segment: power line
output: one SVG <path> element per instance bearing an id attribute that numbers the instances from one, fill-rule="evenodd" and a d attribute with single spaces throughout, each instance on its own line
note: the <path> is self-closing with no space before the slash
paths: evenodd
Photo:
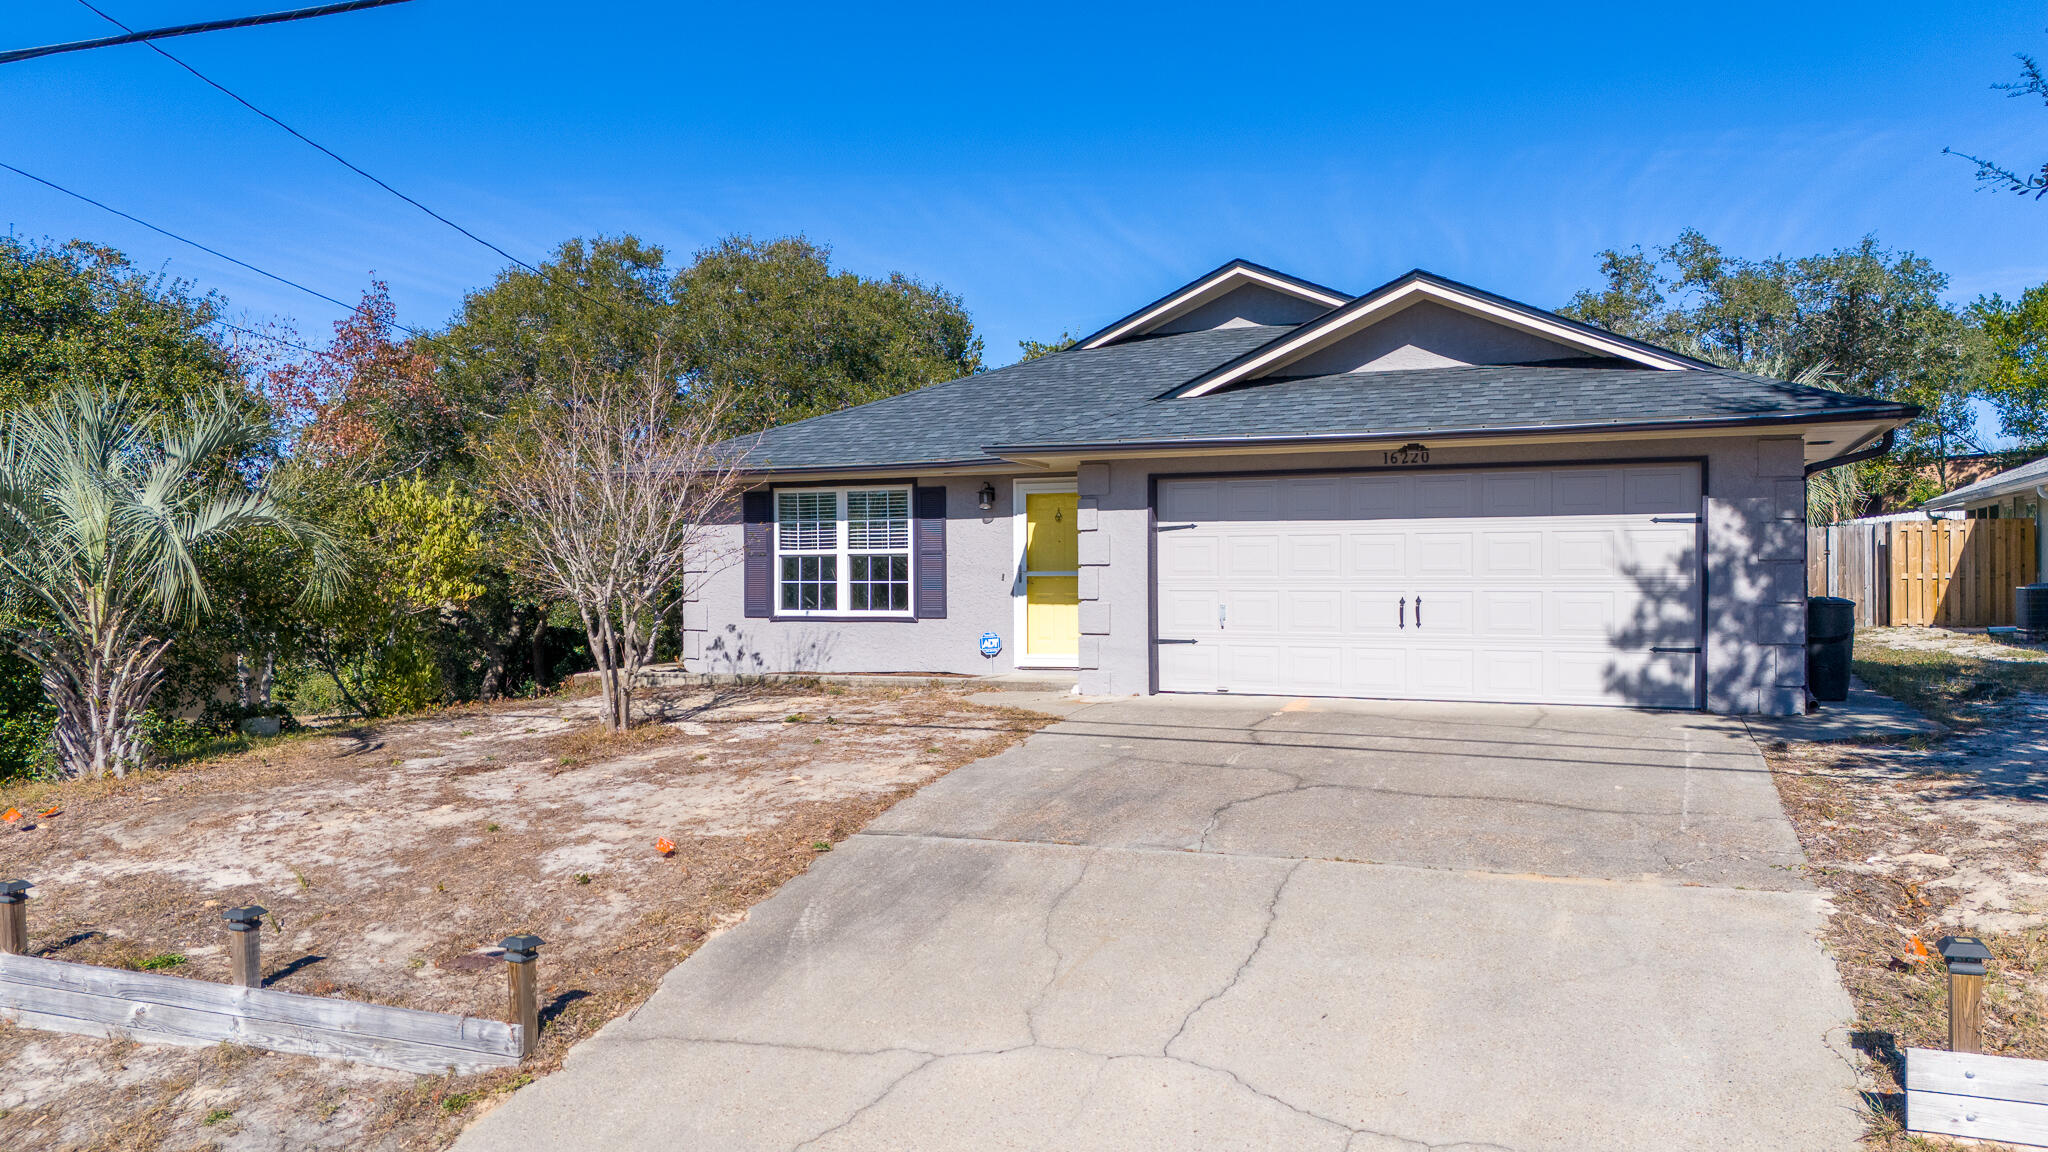
<path id="1" fill-rule="evenodd" d="M 0 52 L 0 64 L 9 63 L 56 54 L 214 31 L 300 20 L 406 2 L 408 0 L 344 0 L 340 2 L 292 10 L 173 26 L 138 32 L 124 28 L 125 35 L 106 37 Z"/>
<path id="2" fill-rule="evenodd" d="M 199 242 L 154 224 L 79 192 L 24 170 L 1 160 L 0 167 L 49 188 L 132 222 L 161 235 L 318 298 L 343 309 L 352 315 L 363 313 L 362 304 L 350 304 L 286 277 L 273 273 Z M 440 346 L 462 356 L 477 357 L 476 351 L 399 323 L 395 319 L 390 322 L 391 327 L 427 344 Z M 256 332 L 215 319 L 215 323 L 265 339 L 269 339 L 319 355 L 319 350 L 278 337 Z M 518 374 L 503 363 L 496 363 L 496 368 Z M 478 357 L 488 362 L 489 356 Z"/>
<path id="3" fill-rule="evenodd" d="M 372 183 L 509 261 L 538 275 L 544 274 L 538 269 L 375 176 L 204 74 L 188 63 L 154 43 L 148 43 L 148 47 L 206 84 Z M 86 0 L 77 0 L 81 5 L 108 22 L 125 30 L 129 26 Z"/>
<path id="4" fill-rule="evenodd" d="M 277 282 L 309 294 L 353 313 L 360 310 L 360 304 L 352 305 L 317 290 L 261 268 L 201 243 L 161 227 L 81 193 L 29 172 L 1 160 L 0 167 L 49 188 L 132 222 L 159 234 L 224 260 Z M 416 336 L 420 334 L 394 322 L 393 326 Z"/>

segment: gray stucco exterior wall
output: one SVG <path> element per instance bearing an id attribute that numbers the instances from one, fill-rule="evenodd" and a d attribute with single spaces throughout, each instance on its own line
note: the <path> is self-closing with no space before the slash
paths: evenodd
<path id="1" fill-rule="evenodd" d="M 1794 437 L 1727 436 L 1680 440 L 1448 448 L 1432 451 L 1431 467 L 1697 458 L 1704 470 L 1706 705 L 1713 712 L 1789 714 L 1804 708 L 1805 502 L 1801 439 Z M 688 618 L 684 655 L 694 670 L 714 672 L 1003 672 L 1013 670 L 1013 587 L 1016 574 L 1009 473 L 941 480 L 948 489 L 949 616 L 941 621 L 747 620 L 741 613 L 741 575 L 736 564 L 714 573 Z M 1159 476 L 1246 471 L 1361 468 L 1377 462 L 1377 453 L 1304 453 L 1231 457 L 1169 458 L 1082 463 L 1075 474 L 1079 500 L 1080 688 L 1087 695 L 1143 694 L 1152 689 L 1152 480 Z M 988 630 L 1005 637 L 1005 653 L 993 663 L 979 656 L 975 641 Z M 981 512 L 975 493 L 992 480 L 999 493 L 994 509 Z"/>

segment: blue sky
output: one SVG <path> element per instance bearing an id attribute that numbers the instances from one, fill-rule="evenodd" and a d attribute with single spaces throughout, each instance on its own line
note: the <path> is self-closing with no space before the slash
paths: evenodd
<path id="1" fill-rule="evenodd" d="M 632 231 L 683 255 L 728 233 L 808 233 L 861 273 L 904 272 L 960 293 L 987 340 L 991 364 L 1014 359 L 1016 340 L 1089 330 L 1228 258 L 1242 256 L 1355 291 L 1419 266 L 1547 307 L 1594 280 L 1599 248 L 1664 242 L 1689 225 L 1742 255 L 1801 254 L 1853 243 L 1865 232 L 1932 258 L 1960 300 L 2048 281 L 2048 204 L 1979 192 L 1947 145 L 2035 165 L 2048 158 L 2048 110 L 1988 90 L 2015 73 L 2014 51 L 2048 51 L 2048 5 L 2011 3 L 1626 5 L 1036 6 L 585 5 L 419 0 L 393 8 L 167 42 L 167 48 L 344 155 L 530 261 L 568 236 Z M 503 262 L 278 131 L 138 45 L 0 66 L 0 158 L 351 301 L 373 271 L 390 282 L 405 323 L 437 326 Z M 0 224 L 33 236 L 89 236 L 224 294 L 252 320 L 280 314 L 321 335 L 337 310 L 0 172 Z M 6 48 L 102 34 L 110 29 L 72 0 L 11 0 L 0 36 Z M 293 0 L 103 0 L 127 24 L 157 25 L 288 6 Z"/>

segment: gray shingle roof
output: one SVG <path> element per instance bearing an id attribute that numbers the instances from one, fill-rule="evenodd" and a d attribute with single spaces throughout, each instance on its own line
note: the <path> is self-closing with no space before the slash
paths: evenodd
<path id="1" fill-rule="evenodd" d="M 1910 417 L 1908 407 L 1721 369 L 1668 371 L 1591 365 L 1479 366 L 1372 372 L 1272 381 L 1196 398 L 1161 398 L 1161 394 L 1290 330 L 1256 326 L 1142 339 L 1094 350 L 1071 350 L 770 430 L 753 443 L 746 466 L 762 472 L 984 464 L 1033 448 L 1227 443 L 1355 436 L 1377 437 L 1537 429 L 1731 424 Z"/>
<path id="2" fill-rule="evenodd" d="M 1962 508 L 1973 502 L 1997 498 L 2019 491 L 2031 491 L 2036 484 L 2048 484 L 2048 458 L 2044 458 L 1993 475 L 1984 479 L 1948 492 L 1927 502 L 1925 507 L 1938 510 Z"/>

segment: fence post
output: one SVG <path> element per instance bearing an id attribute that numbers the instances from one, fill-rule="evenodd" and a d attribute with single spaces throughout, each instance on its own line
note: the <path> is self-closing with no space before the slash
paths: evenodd
<path id="1" fill-rule="evenodd" d="M 1954 1052 L 1981 1053 L 1980 1010 L 1986 963 L 1993 955 L 1976 937 L 1945 936 L 1938 941 L 1937 950 L 1946 963 L 1949 976 L 1949 1049 Z"/>
<path id="2" fill-rule="evenodd" d="M 507 965 L 508 985 L 508 1022 L 522 1027 L 520 1054 L 522 1058 L 530 1055 L 536 1046 L 539 1028 L 539 1012 L 537 988 L 537 951 L 545 942 L 536 935 L 523 934 L 506 937 L 500 944 Z"/>
<path id="3" fill-rule="evenodd" d="M 240 987 L 253 988 L 261 986 L 260 945 L 261 920 L 268 910 L 260 905 L 227 908 L 222 915 L 230 931 L 229 947 L 230 983 Z"/>
<path id="4" fill-rule="evenodd" d="M 28 889 L 34 886 L 32 882 L 18 878 L 0 882 L 0 953 L 22 955 L 27 953 L 28 942 L 26 905 Z"/>

